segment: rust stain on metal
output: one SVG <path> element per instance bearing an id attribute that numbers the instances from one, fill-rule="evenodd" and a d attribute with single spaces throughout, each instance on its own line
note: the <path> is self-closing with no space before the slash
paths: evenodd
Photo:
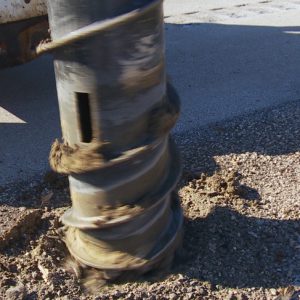
<path id="1" fill-rule="evenodd" d="M 20 56 L 22 61 L 25 62 L 35 58 L 33 54 L 33 49 L 35 49 L 42 41 L 46 39 L 46 40 L 50 37 L 48 31 L 49 25 L 47 20 L 45 20 L 27 28 L 20 32 L 18 36 L 18 40 L 20 47 Z"/>
<path id="2" fill-rule="evenodd" d="M 49 38 L 49 26 L 47 17 L 37 17 L 29 20 L 21 21 L 15 23 L 1 24 L 0 27 L 0 67 L 7 67 L 27 62 L 35 58 L 34 52 L 35 53 L 34 49 L 38 46 L 41 41 Z"/>

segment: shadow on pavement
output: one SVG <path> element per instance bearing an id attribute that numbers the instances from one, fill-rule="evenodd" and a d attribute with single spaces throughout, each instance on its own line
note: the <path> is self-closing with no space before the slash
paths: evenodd
<path id="1" fill-rule="evenodd" d="M 179 270 L 190 277 L 199 279 L 203 281 L 208 281 L 215 285 L 221 285 L 227 287 L 276 287 L 287 286 L 292 285 L 291 276 L 299 266 L 298 261 L 295 266 L 295 258 L 298 254 L 297 243 L 299 243 L 299 238 L 300 222 L 265 219 L 260 218 L 246 217 L 231 209 L 224 207 L 218 207 L 203 219 L 187 220 L 185 226 L 184 249 L 190 253 L 188 260 Z M 288 273 L 283 272 L 287 269 Z"/>

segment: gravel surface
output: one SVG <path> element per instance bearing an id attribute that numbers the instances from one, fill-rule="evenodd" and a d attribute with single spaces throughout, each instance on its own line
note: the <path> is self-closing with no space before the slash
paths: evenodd
<path id="1" fill-rule="evenodd" d="M 300 299 L 300 203 L 299 199 L 300 185 L 300 101 L 293 101 L 278 107 L 263 110 L 224 122 L 216 123 L 174 136 L 182 152 L 184 171 L 178 190 L 185 213 L 185 233 L 183 246 L 171 270 L 149 274 L 136 282 L 122 283 L 101 287 L 101 281 L 94 270 L 88 270 L 80 280 L 80 270 L 70 259 L 60 238 L 60 225 L 59 217 L 70 204 L 67 179 L 48 172 L 42 181 L 21 182 L 1 187 L 0 202 L 1 211 L 0 222 L 7 222 L 7 213 L 13 221 L 11 226 L 7 223 L 6 232 L 24 219 L 18 216 L 25 211 L 40 211 L 39 222 L 34 222 L 28 231 L 19 230 L 7 238 L 8 244 L 0 252 L 0 299 L 231 299 L 254 299 L 277 300 Z M 2 240 L 7 237 L 1 230 Z"/>

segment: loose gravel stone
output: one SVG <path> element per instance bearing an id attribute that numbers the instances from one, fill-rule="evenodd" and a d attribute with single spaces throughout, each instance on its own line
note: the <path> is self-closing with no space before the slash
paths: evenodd
<path id="1" fill-rule="evenodd" d="M 23 284 L 22 283 L 18 283 L 18 285 L 13 287 L 11 287 L 6 291 L 5 296 L 6 294 L 6 299 L 13 300 L 23 300 L 25 298 L 26 294 L 26 290 Z"/>
<path id="2" fill-rule="evenodd" d="M 4 247 L 0 252 L 0 297 L 7 299 L 6 291 L 13 291 L 20 281 L 25 285 L 28 299 L 123 299 L 199 299 L 276 300 L 299 299 L 300 283 L 300 131 L 300 101 L 294 101 L 278 107 L 263 110 L 224 122 L 212 124 L 174 137 L 182 153 L 184 168 L 184 174 L 178 186 L 178 191 L 185 215 L 185 232 L 183 244 L 170 271 L 163 275 L 154 273 L 141 277 L 135 282 L 104 285 L 99 278 L 87 289 L 84 285 L 85 281 L 81 267 L 68 263 L 70 258 L 60 237 L 60 215 L 71 205 L 66 178 L 48 173 L 42 182 L 18 182 L 13 185 L 1 187 L 0 200 L 0 223 L 5 225 L 8 219 L 15 225 L 17 216 L 29 211 L 37 209 L 41 211 L 39 226 L 33 226 L 33 230 L 19 243 L 15 243 L 13 247 Z"/>

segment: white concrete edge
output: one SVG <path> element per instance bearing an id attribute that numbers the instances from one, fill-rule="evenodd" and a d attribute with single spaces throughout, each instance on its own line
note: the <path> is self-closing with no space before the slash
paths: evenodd
<path id="1" fill-rule="evenodd" d="M 0 0 L 0 24 L 3 24 L 11 22 L 19 21 L 45 15 L 47 14 L 47 9 L 46 0 Z"/>

